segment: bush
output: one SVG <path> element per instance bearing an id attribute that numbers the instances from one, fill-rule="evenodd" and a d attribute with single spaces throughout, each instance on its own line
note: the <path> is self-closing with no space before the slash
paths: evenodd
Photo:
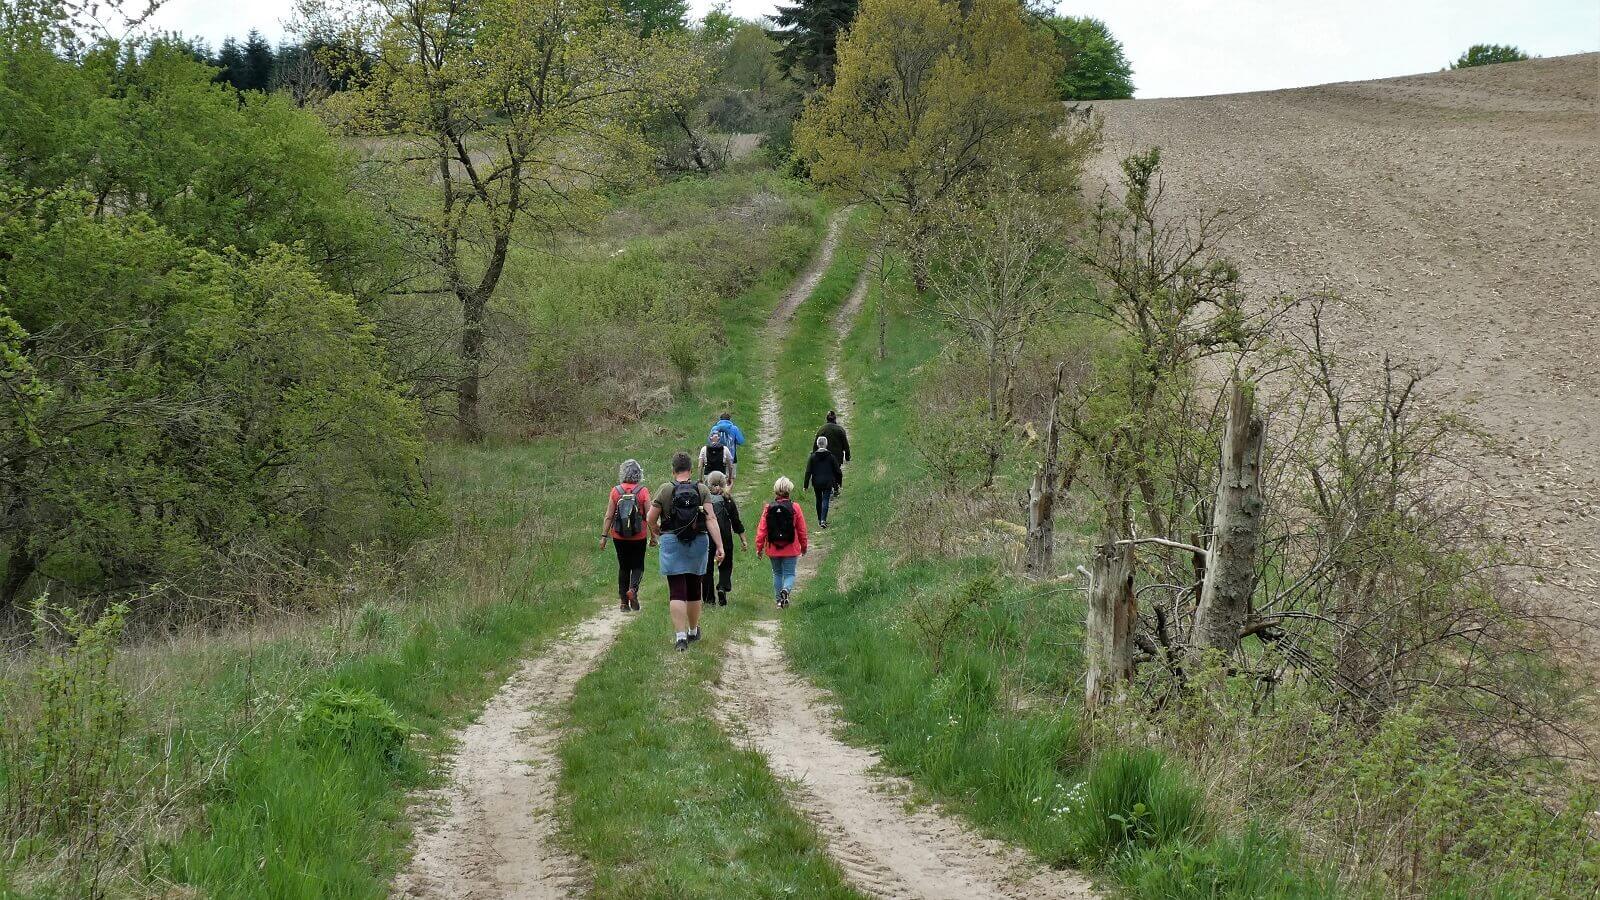
<path id="1" fill-rule="evenodd" d="M 1151 900 L 1180 900 L 1184 898 L 1214 898 L 1218 900 L 1318 900 L 1339 895 L 1337 880 L 1328 874 L 1305 872 L 1283 839 L 1252 830 L 1241 836 L 1220 838 L 1200 845 L 1183 839 L 1158 847 L 1146 847 L 1130 854 L 1118 868 L 1118 879 L 1129 895 Z"/>
<path id="2" fill-rule="evenodd" d="M 1522 61 L 1528 59 L 1528 55 L 1513 45 L 1483 44 L 1474 44 L 1457 60 L 1451 64 L 1450 69 L 1459 69 L 1508 62 Z"/>
<path id="3" fill-rule="evenodd" d="M 388 702 L 370 691 L 363 689 L 345 689 L 334 686 L 313 693 L 300 712 L 298 722 L 302 741 L 313 746 L 339 746 L 353 751 L 375 753 L 396 766 L 402 760 L 406 741 L 411 731 Z"/>
<path id="4" fill-rule="evenodd" d="M 1091 764 L 1082 800 L 1069 814 L 1068 823 L 1077 857 L 1087 861 L 1105 861 L 1126 851 L 1162 846 L 1179 839 L 1198 837 L 1205 827 L 1201 792 L 1191 785 L 1156 752 L 1143 750 L 1115 750 L 1102 753 Z"/>

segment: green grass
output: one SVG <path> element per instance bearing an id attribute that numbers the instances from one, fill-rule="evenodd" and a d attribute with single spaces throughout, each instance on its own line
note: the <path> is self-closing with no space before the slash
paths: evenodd
<path id="1" fill-rule="evenodd" d="M 854 459 L 848 469 L 848 490 L 832 516 L 834 551 L 784 623 L 783 639 L 798 668 L 831 691 L 842 707 L 849 740 L 879 748 L 886 764 L 990 834 L 1027 848 L 1048 864 L 1081 867 L 1138 897 L 1148 888 L 1170 897 L 1242 896 L 1259 887 L 1268 896 L 1328 896 L 1330 882 L 1301 876 L 1293 866 L 1275 883 L 1254 860 L 1293 861 L 1285 841 L 1261 832 L 1219 837 L 1207 823 L 1201 793 L 1178 766 L 1154 753 L 1090 752 L 1080 704 L 1084 608 L 1073 590 L 1028 585 L 1004 574 L 1005 536 L 980 532 L 993 551 L 943 557 L 896 532 L 941 509 L 908 515 L 926 492 L 908 436 L 915 423 L 914 395 L 918 379 L 943 347 L 940 333 L 903 310 L 890 312 L 887 359 L 878 361 L 875 305 L 883 300 L 876 285 L 845 347 L 844 373 L 856 395 L 856 421 L 848 422 Z M 956 610 L 951 638 L 937 648 L 907 607 Z M 788 390 L 801 403 L 817 402 L 816 378 Z M 797 322 L 796 339 L 808 333 Z"/>
<path id="2" fill-rule="evenodd" d="M 175 772 L 200 791 L 173 807 L 184 818 L 162 823 L 162 836 L 135 848 L 134 876 L 146 885 L 188 884 L 217 897 L 381 897 L 402 858 L 409 834 L 403 815 L 406 793 L 436 780 L 425 757 L 444 748 L 444 735 L 472 715 L 522 657 L 535 652 L 563 628 L 614 602 L 614 559 L 595 542 L 605 495 L 621 459 L 636 455 L 653 481 L 665 477 L 669 452 L 701 443 L 711 409 L 729 404 L 746 423 L 755 420 L 761 348 L 749 335 L 820 239 L 823 211 L 813 196 L 772 176 L 740 176 L 670 185 L 629 201 L 628 252 L 640 256 L 677 247 L 685 224 L 758 188 L 799 211 L 778 228 L 777 263 L 740 296 L 724 300 L 732 340 L 692 397 L 677 397 L 644 422 L 516 445 L 439 448 L 434 484 L 456 525 L 404 573 L 350 570 L 367 603 L 302 621 L 269 622 L 239 632 L 196 637 L 181 646 L 125 652 L 124 666 L 172 726 L 140 738 L 145 753 L 159 753 L 170 738 Z M 770 829 L 743 828 L 755 870 L 780 872 L 787 860 L 801 894 L 825 893 L 839 885 L 807 829 L 783 808 L 777 786 L 753 758 L 738 763 L 747 775 L 722 781 L 742 800 L 732 811 Z M 418 733 L 415 749 L 396 757 L 334 743 L 301 740 L 294 713 L 306 699 L 331 686 L 372 693 Z M 665 641 L 664 605 L 646 592 L 647 613 L 621 639 L 622 648 Z M 206 768 L 229 748 L 225 769 Z M 744 585 L 757 584 L 747 560 Z M 652 243 L 650 233 L 670 233 L 672 238 Z"/>
<path id="3" fill-rule="evenodd" d="M 785 803 L 780 786 L 757 753 L 736 747 L 713 720 L 711 684 L 718 677 L 726 644 L 771 608 L 770 570 L 749 552 L 736 557 L 735 592 L 729 606 L 708 611 L 702 620 L 703 640 L 681 655 L 673 649 L 660 579 L 650 580 L 642 618 L 626 627 L 614 649 L 578 686 L 569 733 L 560 748 L 573 847 L 592 862 L 599 897 L 854 897 L 810 826 Z M 784 349 L 766 346 L 761 340 L 764 320 L 781 292 L 776 290 L 725 325 L 737 351 L 714 402 L 684 408 L 666 428 L 698 443 L 718 404 L 730 406 L 751 440 L 755 440 L 766 353 L 781 352 L 783 419 L 779 469 L 799 462 L 816 422 L 795 412 L 816 399 L 788 369 L 788 360 L 848 293 L 863 256 L 855 234 L 844 243 L 811 300 L 802 306 Z M 750 532 L 775 470 L 750 459 L 741 465 L 740 507 Z M 805 370 L 821 378 L 828 345 L 823 341 Z"/>

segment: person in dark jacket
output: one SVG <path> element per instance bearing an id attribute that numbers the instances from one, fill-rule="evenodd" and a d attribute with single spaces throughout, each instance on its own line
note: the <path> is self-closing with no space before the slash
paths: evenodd
<path id="1" fill-rule="evenodd" d="M 732 493 L 728 489 L 728 478 L 724 472 L 712 471 L 706 475 L 706 485 L 710 492 L 710 500 L 722 533 L 722 543 L 726 553 L 720 564 L 709 557 L 706 572 L 702 580 L 703 603 L 707 606 L 726 606 L 732 585 L 733 561 L 733 536 L 738 535 L 741 549 L 748 549 L 745 534 L 745 529 Z"/>
<path id="2" fill-rule="evenodd" d="M 805 471 L 803 488 L 814 488 L 816 492 L 816 507 L 820 528 L 827 528 L 829 511 L 832 497 L 842 485 L 843 477 L 842 466 L 830 450 L 828 438 L 819 436 L 816 440 L 816 448 L 809 460 Z"/>
<path id="3" fill-rule="evenodd" d="M 817 434 L 817 438 L 826 438 L 828 449 L 838 463 L 841 473 L 844 464 L 851 460 L 849 442 L 845 430 L 838 422 L 837 411 L 830 410 L 827 414 L 825 423 Z M 835 496 L 842 486 L 842 477 L 839 483 L 835 485 Z"/>

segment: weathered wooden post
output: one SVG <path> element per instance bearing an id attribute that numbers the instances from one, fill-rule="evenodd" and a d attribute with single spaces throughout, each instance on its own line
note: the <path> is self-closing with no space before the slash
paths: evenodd
<path id="1" fill-rule="evenodd" d="M 1086 706 L 1091 711 L 1103 704 L 1120 699 L 1133 675 L 1132 632 L 1138 616 L 1134 588 L 1134 549 L 1131 543 L 1120 543 L 1108 528 L 1094 554 L 1088 594 L 1087 639 Z"/>
<path id="2" fill-rule="evenodd" d="M 1265 508 L 1260 481 L 1266 426 L 1255 410 L 1254 386 L 1236 377 L 1230 384 L 1229 405 L 1222 446 L 1220 476 L 1214 508 L 1213 528 L 1209 546 L 1209 561 L 1203 582 L 1195 620 L 1193 646 L 1199 651 L 1213 649 L 1229 653 L 1236 646 L 1250 607 Z"/>

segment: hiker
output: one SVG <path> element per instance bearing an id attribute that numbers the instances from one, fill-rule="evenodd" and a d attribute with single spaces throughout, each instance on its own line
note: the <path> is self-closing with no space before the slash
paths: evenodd
<path id="1" fill-rule="evenodd" d="M 710 429 L 712 433 L 720 434 L 720 442 L 727 452 L 731 454 L 732 461 L 737 462 L 738 448 L 745 444 L 745 438 L 740 429 L 731 420 L 731 414 L 724 411 Z M 730 470 L 730 486 L 734 480 Z"/>
<path id="2" fill-rule="evenodd" d="M 802 511 L 790 498 L 794 485 L 788 477 L 779 477 L 774 486 L 775 499 L 765 505 L 757 530 L 756 553 L 758 557 L 765 555 L 770 561 L 774 579 L 774 588 L 777 607 L 781 609 L 788 607 L 795 580 L 798 558 L 808 552 L 808 535 Z"/>
<path id="3" fill-rule="evenodd" d="M 831 499 L 842 485 L 843 477 L 842 466 L 830 450 L 829 438 L 818 436 L 816 440 L 816 448 L 808 461 L 804 477 L 803 487 L 807 489 L 814 488 L 816 492 L 816 505 L 819 524 L 821 528 L 827 529 Z"/>
<path id="4" fill-rule="evenodd" d="M 692 480 L 692 462 L 688 453 L 679 451 L 671 458 L 672 480 L 661 485 L 649 507 L 647 522 L 659 545 L 659 567 L 668 582 L 670 615 L 675 629 L 676 650 L 685 651 L 689 642 L 700 639 L 701 579 L 707 568 L 708 553 L 714 548 L 714 558 L 719 564 L 725 556 L 721 530 L 706 487 Z"/>
<path id="5" fill-rule="evenodd" d="M 723 443 L 723 432 L 712 430 L 708 437 L 708 443 L 701 448 L 698 461 L 702 481 L 706 481 L 713 472 L 725 474 L 728 485 L 731 485 L 736 475 L 736 465 L 732 450 Z"/>
<path id="6" fill-rule="evenodd" d="M 845 430 L 838 422 L 837 412 L 831 409 L 826 416 L 826 422 L 818 432 L 817 437 L 827 439 L 829 450 L 839 464 L 841 472 L 844 464 L 850 461 L 850 451 L 848 439 Z M 837 497 L 842 489 L 842 477 L 835 487 L 834 493 Z"/>
<path id="7" fill-rule="evenodd" d="M 642 468 L 636 460 L 628 459 L 619 466 L 619 483 L 611 489 L 600 542 L 602 552 L 609 539 L 614 545 L 618 562 L 618 585 L 621 611 L 640 610 L 638 595 L 643 576 L 647 544 L 654 544 L 645 520 L 651 494 L 643 484 Z"/>
<path id="8" fill-rule="evenodd" d="M 702 596 L 704 605 L 726 606 L 731 588 L 734 563 L 732 543 L 734 535 L 738 535 L 740 550 L 748 550 L 744 527 L 733 495 L 728 489 L 729 478 L 721 471 L 711 471 L 705 480 L 710 493 L 711 504 L 721 531 L 722 545 L 726 553 L 721 561 L 708 560 L 702 583 Z"/>

